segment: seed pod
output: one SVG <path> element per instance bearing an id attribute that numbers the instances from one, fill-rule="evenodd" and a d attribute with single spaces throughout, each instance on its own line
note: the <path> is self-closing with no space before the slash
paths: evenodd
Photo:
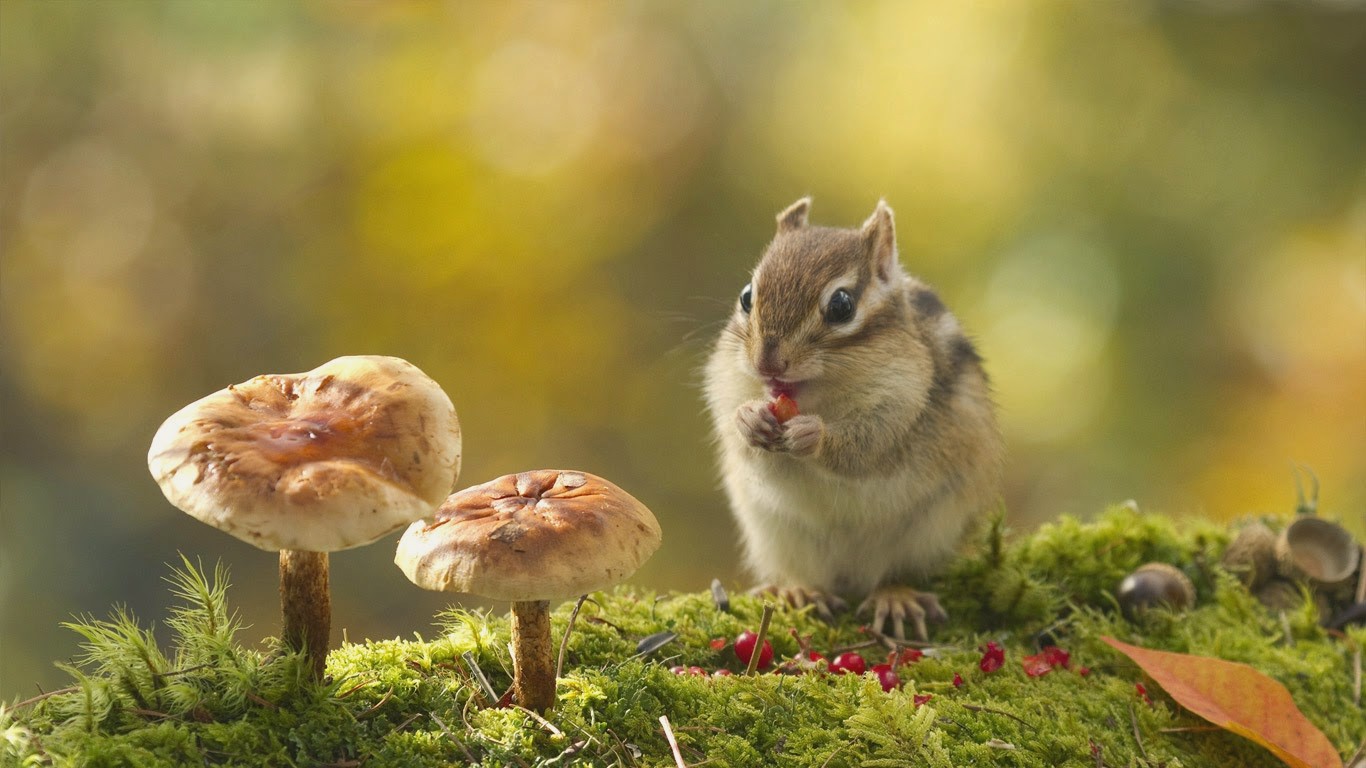
<path id="1" fill-rule="evenodd" d="M 1274 577 L 1276 573 L 1276 535 L 1262 522 L 1254 522 L 1242 528 L 1226 550 L 1221 560 L 1221 565 L 1227 570 L 1237 575 L 1242 583 L 1251 591 L 1255 592 Z"/>
<path id="2" fill-rule="evenodd" d="M 1308 579 L 1316 588 L 1332 588 L 1347 584 L 1356 571 L 1361 558 L 1361 548 L 1346 529 L 1323 518 L 1308 516 L 1301 516 L 1292 521 L 1282 532 L 1277 540 L 1275 552 L 1280 577 L 1292 580 Z"/>
<path id="3" fill-rule="evenodd" d="M 1180 570 L 1170 564 L 1153 562 L 1142 565 L 1122 581 L 1117 590 L 1117 597 L 1124 614 L 1133 620 L 1154 606 L 1162 605 L 1173 611 L 1184 611 L 1193 605 L 1196 597 L 1194 587 L 1189 578 Z"/>

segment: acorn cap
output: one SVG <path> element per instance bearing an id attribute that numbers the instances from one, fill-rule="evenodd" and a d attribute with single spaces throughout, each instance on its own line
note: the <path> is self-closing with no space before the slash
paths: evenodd
<path id="1" fill-rule="evenodd" d="M 1356 571 L 1361 557 L 1361 548 L 1345 528 L 1323 518 L 1311 516 L 1300 516 L 1287 525 L 1276 542 L 1276 558 L 1280 576 L 1289 579 L 1307 578 L 1321 585 L 1334 586 L 1347 582 Z"/>
<path id="2" fill-rule="evenodd" d="M 195 517 L 264 550 L 335 551 L 363 545 L 430 513 L 449 493 L 458 475 L 461 457 L 460 427 L 453 405 L 442 389 L 413 364 L 395 357 L 355 356 L 337 358 L 307 373 L 259 376 L 199 399 L 168 418 L 154 436 L 148 457 L 149 469 L 171 503 Z"/>
<path id="3" fill-rule="evenodd" d="M 558 600 L 612 587 L 630 576 L 660 546 L 661 530 L 651 511 L 628 493 L 602 478 L 578 471 L 540 470 L 505 476 L 452 494 L 430 520 L 414 522 L 400 540 L 394 561 L 415 585 L 431 590 L 467 593 L 498 600 L 521 601 Z"/>

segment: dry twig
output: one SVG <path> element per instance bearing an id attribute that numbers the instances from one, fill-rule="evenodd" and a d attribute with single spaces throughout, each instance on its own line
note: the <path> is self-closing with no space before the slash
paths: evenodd
<path id="1" fill-rule="evenodd" d="M 965 709 L 972 711 L 989 713 L 1009 717 L 1024 725 L 1032 730 L 1036 730 L 1034 725 L 1014 714 L 1001 710 L 974 704 L 964 703 L 960 705 Z"/>
<path id="2" fill-rule="evenodd" d="M 674 735 L 668 719 L 666 715 L 662 715 L 659 719 L 662 726 L 667 741 L 669 745 L 678 768 L 688 768 L 682 757 L 678 743 Z M 755 655 L 757 658 L 757 650 Z"/>
<path id="3" fill-rule="evenodd" d="M 565 630 L 559 649 L 555 676 L 557 680 L 561 677 L 566 653 L 570 635 L 573 629 L 575 622 L 583 604 L 588 599 L 588 595 L 586 594 L 579 597 L 573 609 Z"/>
<path id="4" fill-rule="evenodd" d="M 1136 715 L 1133 704 L 1129 703 L 1129 711 L 1133 734 L 1141 756 L 1145 763 L 1148 759 L 1141 737 Z"/>
<path id="5" fill-rule="evenodd" d="M 750 677 L 756 673 L 764 644 L 774 610 L 773 604 L 765 603 L 763 609 L 760 625 L 756 639 L 754 649 L 748 662 L 745 674 Z"/>

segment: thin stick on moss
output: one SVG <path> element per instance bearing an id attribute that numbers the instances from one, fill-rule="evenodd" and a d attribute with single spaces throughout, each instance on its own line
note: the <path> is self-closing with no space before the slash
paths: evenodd
<path id="1" fill-rule="evenodd" d="M 470 764 L 477 762 L 475 756 L 471 753 L 466 745 L 456 738 L 454 734 L 439 716 L 432 712 L 426 714 L 441 728 L 444 733 L 455 745 L 459 747 Z"/>
<path id="2" fill-rule="evenodd" d="M 674 735 L 668 719 L 666 715 L 659 718 L 661 724 L 667 741 L 669 745 L 678 768 L 688 768 L 682 757 L 678 743 Z M 758 654 L 756 650 L 754 657 L 757 658 Z"/>
<path id="3" fill-rule="evenodd" d="M 535 720 L 549 731 L 554 736 L 563 738 L 564 734 L 562 731 L 539 714 L 531 710 L 516 704 L 515 708 L 524 712 Z"/>
<path id="4" fill-rule="evenodd" d="M 1133 735 L 1140 754 L 1145 763 L 1148 759 L 1145 748 L 1142 741 L 1135 710 L 1131 702 L 1128 706 L 1131 722 Z"/>
<path id="5" fill-rule="evenodd" d="M 499 700 L 497 693 L 493 690 L 492 686 L 475 659 L 472 651 L 466 651 L 461 654 L 461 658 L 469 669 L 471 674 L 479 685 L 481 690 L 490 706 L 496 705 Z"/>
<path id="6" fill-rule="evenodd" d="M 582 606 L 588 598 L 587 594 L 579 597 L 572 611 L 566 626 L 559 648 L 555 674 L 557 681 L 562 675 L 565 657 L 570 636 Z"/>
<path id="7" fill-rule="evenodd" d="M 750 676 L 755 675 L 757 670 L 771 620 L 775 608 L 770 603 L 765 603 L 758 632 L 755 640 L 754 649 L 747 664 L 745 675 Z"/>
<path id="8" fill-rule="evenodd" d="M 960 705 L 969 711 L 984 712 L 1009 717 L 1024 725 L 1032 731 L 1036 731 L 1036 726 L 1014 714 L 1001 710 L 979 705 L 964 703 Z"/>

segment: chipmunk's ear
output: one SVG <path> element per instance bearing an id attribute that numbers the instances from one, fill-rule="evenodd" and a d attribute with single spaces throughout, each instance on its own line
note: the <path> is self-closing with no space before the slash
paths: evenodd
<path id="1" fill-rule="evenodd" d="M 812 199 L 808 196 L 800 199 L 791 205 L 776 217 L 779 233 L 788 232 L 805 227 L 808 222 L 808 214 Z"/>
<path id="2" fill-rule="evenodd" d="M 882 281 L 888 281 L 897 267 L 897 254 L 893 211 L 884 200 L 879 200 L 875 211 L 863 224 L 861 230 L 875 275 Z"/>

